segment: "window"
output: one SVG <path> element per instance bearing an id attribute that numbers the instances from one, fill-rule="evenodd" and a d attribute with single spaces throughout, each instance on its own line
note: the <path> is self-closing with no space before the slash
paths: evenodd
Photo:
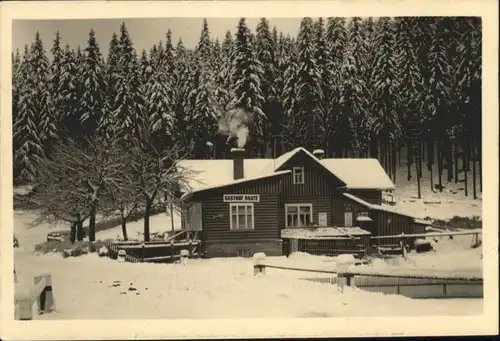
<path id="1" fill-rule="evenodd" d="M 353 208 L 351 204 L 347 203 L 344 206 L 344 226 L 347 227 L 352 227 L 353 225 Z"/>
<path id="2" fill-rule="evenodd" d="M 230 204 L 230 217 L 231 215 L 230 224 L 230 230 L 245 230 L 254 229 L 254 203 L 246 203 L 242 204 L 238 203 L 239 204 Z"/>
<path id="3" fill-rule="evenodd" d="M 312 217 L 312 204 L 285 204 L 286 227 L 301 227 L 311 225 L 313 220 Z"/>
<path id="4" fill-rule="evenodd" d="M 296 184 L 304 184 L 304 167 L 293 167 L 293 183 Z"/>

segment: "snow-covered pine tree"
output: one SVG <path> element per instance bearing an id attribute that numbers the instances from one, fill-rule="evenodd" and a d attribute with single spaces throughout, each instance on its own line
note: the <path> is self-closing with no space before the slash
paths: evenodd
<path id="1" fill-rule="evenodd" d="M 156 62 L 152 68 L 152 72 L 149 81 L 146 85 L 146 98 L 149 129 L 154 138 L 154 145 L 159 148 L 162 143 L 165 148 L 170 141 L 167 141 L 167 137 L 169 140 L 174 127 L 174 109 L 173 98 L 170 89 L 172 88 L 171 77 L 168 75 L 166 66 Z"/>
<path id="2" fill-rule="evenodd" d="M 277 72 L 276 58 L 277 44 L 271 31 L 269 25 L 269 21 L 265 18 L 261 18 L 256 29 L 256 48 L 257 58 L 262 66 L 263 72 L 261 83 L 261 89 L 264 100 L 262 107 L 268 122 L 264 130 L 264 134 L 266 146 L 275 149 L 275 137 L 280 133 L 281 127 L 281 110 L 280 106 L 277 102 L 277 92 L 275 83 Z"/>
<path id="3" fill-rule="evenodd" d="M 60 93 L 61 99 L 60 107 L 62 112 L 61 123 L 61 140 L 65 140 L 68 138 L 73 138 L 81 132 L 80 128 L 79 109 L 80 111 L 79 98 L 79 73 L 76 56 L 75 51 L 70 49 L 69 45 L 66 45 L 61 60 L 61 74 L 57 91 Z"/>
<path id="4" fill-rule="evenodd" d="M 104 68 L 101 62 L 101 53 L 96 39 L 94 30 L 90 29 L 87 46 L 85 49 L 85 56 L 81 74 L 82 96 L 80 99 L 80 114 L 81 132 L 84 138 L 93 135 L 97 129 L 98 123 L 101 119 L 105 110 L 105 106 L 106 100 L 105 96 L 106 92 L 106 81 L 104 75 Z"/>
<path id="5" fill-rule="evenodd" d="M 335 118 L 335 137 L 334 152 L 336 157 L 346 157 L 349 152 L 356 152 L 360 150 L 360 146 L 362 139 L 361 135 L 365 135 L 370 125 L 370 114 L 367 110 L 367 102 L 366 87 L 364 80 L 361 76 L 361 69 L 356 58 L 356 54 L 353 50 L 357 48 L 353 45 L 349 45 L 344 51 L 343 63 L 341 69 L 341 78 L 340 97 L 339 101 L 340 105 L 340 109 Z"/>
<path id="6" fill-rule="evenodd" d="M 114 121 L 114 112 L 117 107 L 117 103 L 115 103 L 117 96 L 120 73 L 119 65 L 120 53 L 118 37 L 116 33 L 113 33 L 109 45 L 107 60 L 105 67 L 105 81 L 106 85 L 105 94 L 105 109 L 98 124 L 98 132 L 100 136 L 109 141 L 114 140 L 114 129 L 117 125 Z"/>
<path id="7" fill-rule="evenodd" d="M 429 131 L 428 136 L 431 141 L 434 139 L 437 143 L 437 150 L 439 189 L 442 192 L 442 166 L 441 143 L 448 138 L 448 128 L 451 121 L 450 110 L 450 67 L 446 49 L 446 39 L 445 41 L 447 21 L 436 18 L 435 21 L 436 28 L 429 54 L 429 77 L 426 81 L 426 97 L 424 101 L 428 115 L 427 120 Z"/>
<path id="8" fill-rule="evenodd" d="M 30 69 L 33 74 L 32 76 L 33 82 L 31 89 L 33 117 L 35 116 L 40 140 L 43 146 L 44 152 L 48 152 L 53 144 L 58 138 L 57 132 L 58 132 L 57 124 L 51 112 L 50 94 L 48 88 L 50 74 L 49 73 L 49 61 L 44 48 L 39 32 L 36 32 L 35 40 L 31 47 L 30 56 Z"/>
<path id="9" fill-rule="evenodd" d="M 131 39 L 123 21 L 120 27 L 120 36 L 118 46 L 119 55 L 118 64 L 118 75 L 116 83 L 116 88 L 115 107 L 113 111 L 113 117 L 115 140 L 121 143 L 132 143 L 134 139 L 141 139 L 143 136 L 141 130 L 146 124 L 146 115 L 143 108 L 144 102 L 144 90 L 141 85 L 140 78 L 140 71 L 138 63 L 138 58 Z"/>
<path id="10" fill-rule="evenodd" d="M 213 52 L 207 23 L 205 18 L 199 41 L 195 49 L 194 58 L 192 61 L 194 68 L 192 71 L 188 94 L 189 104 L 187 108 L 187 127 L 194 147 L 193 152 L 194 156 L 198 158 L 206 158 L 213 155 L 213 147 L 217 133 L 219 108 L 216 102 L 216 90 L 217 86 L 212 68 L 214 64 L 213 57 Z"/>
<path id="11" fill-rule="evenodd" d="M 31 52 L 26 44 L 19 72 L 19 77 L 23 80 L 20 84 L 19 93 L 19 111 L 18 115 L 13 123 L 13 144 L 17 147 L 14 153 L 14 164 L 17 168 L 16 175 L 18 173 L 17 182 L 32 182 L 36 175 L 36 163 L 45 157 L 44 150 L 39 131 L 39 119 L 35 105 L 34 92 L 36 79 L 32 68 L 31 59 L 32 57 Z"/>
<path id="12" fill-rule="evenodd" d="M 282 152 L 297 147 L 296 143 L 302 138 L 299 126 L 296 122 L 298 118 L 297 113 L 297 100 L 296 96 L 298 79 L 298 58 L 296 48 L 291 38 L 288 36 L 283 39 L 282 44 L 281 69 L 283 70 L 282 85 L 280 99 L 283 103 L 282 128 L 283 130 L 282 135 L 281 146 Z"/>
<path id="13" fill-rule="evenodd" d="M 461 44 L 457 52 L 460 54 L 457 79 L 458 88 L 461 94 L 454 94 L 458 99 L 458 115 L 461 121 L 460 123 L 459 138 L 464 149 L 463 158 L 463 163 L 468 163 L 467 154 L 467 142 L 469 142 L 473 157 L 473 170 L 475 174 L 475 159 L 479 158 L 479 186 L 481 192 L 481 143 L 482 139 L 481 114 L 481 62 L 482 58 L 481 51 L 481 18 L 459 18 L 462 20 L 460 30 L 460 36 Z M 477 197 L 474 175 L 473 192 L 474 197 Z"/>
<path id="14" fill-rule="evenodd" d="M 319 104 L 322 99 L 321 82 L 321 76 L 315 58 L 315 52 L 313 20 L 308 17 L 302 19 L 297 40 L 298 56 L 298 70 L 296 100 L 297 119 L 294 121 L 299 125 L 298 130 L 302 138 L 300 142 L 304 148 L 311 149 L 319 148 L 323 147 L 318 140 L 318 134 L 320 134 L 320 123 Z"/>
<path id="15" fill-rule="evenodd" d="M 189 77 L 188 58 L 186 49 L 181 38 L 179 40 L 176 46 L 175 73 L 175 81 L 176 95 L 174 99 L 174 139 L 178 141 L 186 141 L 186 98 L 188 87 L 187 81 Z"/>
<path id="16" fill-rule="evenodd" d="M 376 99 L 371 98 L 373 92 L 370 83 L 371 77 L 366 77 L 367 73 L 373 70 L 367 66 L 368 58 L 366 49 L 365 36 L 363 32 L 363 22 L 361 17 L 353 17 L 347 25 L 349 50 L 352 55 L 355 62 L 356 72 L 362 80 L 363 85 L 363 89 L 359 89 L 364 95 L 364 105 L 369 106 L 360 112 L 364 114 L 371 114 L 372 110 L 371 105 Z M 367 153 L 370 143 L 372 143 L 373 136 L 366 130 L 372 117 L 363 117 L 361 116 L 356 118 L 355 124 L 358 126 L 356 150 L 345 150 L 347 156 L 353 153 L 356 155 Z"/>
<path id="17" fill-rule="evenodd" d="M 397 111 L 397 102 L 398 76 L 396 72 L 396 58 L 394 52 L 395 44 L 393 23 L 389 17 L 383 17 L 378 20 L 379 25 L 375 39 L 377 49 L 374 57 L 372 73 L 372 87 L 374 103 L 373 110 L 373 120 L 371 126 L 373 136 L 377 138 L 380 142 L 382 154 L 382 162 L 386 170 L 394 176 L 395 156 L 395 142 L 400 138 L 402 131 Z"/>
<path id="18" fill-rule="evenodd" d="M 209 65 L 212 57 L 212 43 L 210 39 L 210 32 L 206 18 L 203 18 L 203 25 L 199 41 L 195 49 L 196 54 L 198 59 L 204 63 L 208 63 Z"/>
<path id="19" fill-rule="evenodd" d="M 422 114 L 421 104 L 422 100 L 423 82 L 415 47 L 412 40 L 413 18 L 406 17 L 396 18 L 396 51 L 398 52 L 396 66 L 398 72 L 399 84 L 399 110 L 401 113 L 401 120 L 403 124 L 405 140 L 407 147 L 407 161 L 408 171 L 407 180 L 411 181 L 411 166 L 415 161 L 417 173 L 417 180 L 419 183 L 422 174 L 421 165 Z M 420 196 L 420 190 L 418 194 Z"/>
<path id="20" fill-rule="evenodd" d="M 58 30 L 55 35 L 54 43 L 51 50 L 52 56 L 52 61 L 50 65 L 50 77 L 48 86 L 50 98 L 50 113 L 55 126 L 55 139 L 60 138 L 61 121 L 64 116 L 64 111 L 62 106 L 63 99 L 60 87 L 61 83 L 63 51 L 61 45 L 61 37 Z M 47 154 L 51 154 L 49 150 L 46 150 Z"/>
<path id="21" fill-rule="evenodd" d="M 341 100 L 343 84 L 342 72 L 342 68 L 348 45 L 347 40 L 347 33 L 345 18 L 331 17 L 327 19 L 326 32 L 326 37 L 328 52 L 332 65 L 331 64 L 330 97 L 330 112 L 329 117 L 330 123 L 326 125 L 328 138 L 327 145 L 327 150 L 328 156 L 333 156 L 337 153 L 339 157 L 341 153 L 335 146 L 341 147 L 343 142 L 336 137 L 342 134 L 337 134 L 336 123 L 341 114 Z"/>
<path id="22" fill-rule="evenodd" d="M 325 26 L 323 18 L 320 17 L 314 24 L 315 59 L 320 76 L 320 83 L 321 95 L 318 101 L 318 114 L 319 120 L 318 129 L 318 148 L 327 149 L 329 137 L 333 132 L 331 128 L 334 128 L 336 113 L 336 103 L 332 101 L 335 97 L 332 91 L 333 89 L 333 62 L 330 54 L 330 50 L 326 38 Z"/>
<path id="23" fill-rule="evenodd" d="M 263 74 L 262 66 L 256 56 L 252 42 L 251 34 L 250 30 L 247 26 L 245 18 L 240 18 L 237 28 L 234 45 L 234 55 L 231 78 L 232 84 L 232 100 L 229 106 L 232 109 L 239 109 L 244 111 L 248 115 L 250 120 L 248 149 L 253 151 L 254 154 L 265 154 L 264 135 L 264 128 L 267 123 L 267 118 L 262 109 L 264 99 L 262 95 L 261 85 L 261 81 Z"/>
<path id="24" fill-rule="evenodd" d="M 21 73 L 21 58 L 20 54 L 19 49 L 16 49 L 16 54 L 12 53 L 12 120 L 13 124 L 16 122 L 19 115 L 19 96 L 23 81 Z M 13 138 L 13 147 L 14 155 L 18 147 L 16 144 L 16 140 Z M 16 171 L 17 170 L 16 165 L 14 165 L 14 178 L 18 177 Z"/>
<path id="25" fill-rule="evenodd" d="M 232 66 L 233 60 L 233 56 L 234 42 L 230 31 L 227 31 L 224 38 L 223 42 L 221 46 L 221 64 L 219 72 L 220 74 L 221 85 L 218 90 L 217 101 L 222 111 L 226 111 L 231 100 L 231 96 L 230 95 L 232 86 L 231 81 Z"/>

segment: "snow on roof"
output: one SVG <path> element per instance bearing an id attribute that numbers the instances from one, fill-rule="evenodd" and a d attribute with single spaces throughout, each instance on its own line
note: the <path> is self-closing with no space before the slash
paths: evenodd
<path id="1" fill-rule="evenodd" d="M 379 163 L 377 159 L 319 159 L 306 149 L 302 147 L 298 147 L 293 150 L 286 153 L 275 159 L 244 159 L 244 178 L 252 178 L 262 176 L 267 176 L 282 166 L 295 155 L 301 151 L 305 153 L 328 171 L 332 173 L 345 183 L 347 188 L 356 189 L 366 188 L 375 189 L 394 189 L 394 185 Z M 215 160 L 183 160 L 179 161 L 179 166 L 188 169 L 194 173 L 193 178 L 189 181 L 189 190 L 196 191 L 206 188 L 230 183 L 233 179 L 233 159 L 217 159 Z"/>
<path id="2" fill-rule="evenodd" d="M 274 169 L 278 169 L 300 151 L 302 151 L 327 169 L 345 183 L 347 188 L 356 189 L 367 189 L 365 188 L 386 190 L 395 188 L 393 183 L 377 159 L 330 158 L 319 159 L 306 149 L 302 147 L 299 147 L 282 155 L 275 160 L 274 165 Z"/>
<path id="3" fill-rule="evenodd" d="M 415 219 L 414 222 L 418 224 L 427 225 L 432 225 L 432 221 L 420 219 Z"/>
<path id="4" fill-rule="evenodd" d="M 182 195 L 181 199 L 185 199 L 192 195 L 192 194 L 212 189 L 220 188 L 223 187 L 252 181 L 287 174 L 292 172 L 289 170 L 283 170 L 285 171 L 281 171 L 272 173 L 265 175 L 260 175 L 252 177 L 246 177 L 242 179 L 234 180 L 230 182 L 226 182 L 221 184 L 211 186 L 207 186 L 184 194 Z"/>
<path id="5" fill-rule="evenodd" d="M 364 216 L 360 216 L 355 219 L 358 221 L 373 221 L 370 217 Z"/>
<path id="6" fill-rule="evenodd" d="M 293 150 L 286 153 L 275 159 L 274 166 L 274 170 L 277 170 L 295 155 L 299 152 L 302 151 L 315 160 L 319 163 L 321 161 L 310 152 L 306 149 L 302 147 L 298 147 Z"/>
<path id="7" fill-rule="evenodd" d="M 318 228 L 314 229 L 306 228 L 288 228 L 281 230 L 281 238 L 291 238 L 314 239 L 332 239 L 344 237 L 352 237 L 357 236 L 370 235 L 371 233 L 358 227 L 331 227 L 327 228 Z"/>
<path id="8" fill-rule="evenodd" d="M 395 188 L 393 183 L 377 159 L 331 158 L 326 158 L 318 161 L 342 181 L 345 183 L 347 188 L 356 189 L 366 189 L 364 188 L 386 190 Z"/>
<path id="9" fill-rule="evenodd" d="M 368 208 L 397 214 L 406 216 L 411 218 L 416 219 L 416 217 L 408 213 L 407 213 L 388 205 L 380 205 L 368 203 L 368 202 L 356 196 L 349 193 L 343 193 L 344 196 Z"/>
<path id="10" fill-rule="evenodd" d="M 185 191 L 197 191 L 206 188 L 226 184 L 231 181 L 233 181 L 233 160 L 229 159 L 219 159 L 215 160 L 183 160 L 179 162 L 179 166 L 193 172 L 192 178 L 188 181 L 190 189 Z M 244 159 L 244 179 L 264 175 L 262 170 L 272 163 L 273 159 Z"/>

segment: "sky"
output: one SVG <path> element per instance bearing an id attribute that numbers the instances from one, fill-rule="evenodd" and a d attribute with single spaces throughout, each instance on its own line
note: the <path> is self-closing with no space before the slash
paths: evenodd
<path id="1" fill-rule="evenodd" d="M 13 20 L 13 52 L 17 49 L 22 53 L 26 44 L 30 45 L 34 40 L 35 35 L 38 30 L 49 57 L 56 31 L 59 31 L 62 39 L 62 47 L 67 44 L 76 49 L 79 44 L 83 49 L 87 42 L 90 29 L 94 29 L 99 46 L 102 54 L 106 57 L 113 32 L 119 33 L 120 24 L 123 20 L 139 54 L 144 48 L 147 52 L 156 43 L 161 40 L 165 42 L 166 33 L 169 28 L 172 32 L 172 38 L 175 45 L 181 37 L 186 48 L 192 48 L 197 44 L 201 32 L 203 18 L 128 18 L 126 19 L 83 19 L 61 20 Z M 222 41 L 227 30 L 235 33 L 239 18 L 207 18 L 210 34 L 212 39 L 218 38 Z M 300 25 L 301 18 L 268 18 L 271 27 L 275 26 L 280 32 L 296 36 Z M 259 20 L 258 18 L 247 18 L 247 25 L 254 31 Z"/>

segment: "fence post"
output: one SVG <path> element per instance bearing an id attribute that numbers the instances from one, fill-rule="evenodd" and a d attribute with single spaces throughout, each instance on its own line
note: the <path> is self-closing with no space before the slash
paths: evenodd
<path id="1" fill-rule="evenodd" d="M 145 254 L 145 244 L 143 241 L 141 249 L 141 262 L 144 262 Z"/>
<path id="2" fill-rule="evenodd" d="M 253 260 L 254 276 L 258 275 L 259 274 L 265 274 L 265 267 L 266 267 L 263 261 L 265 261 L 266 257 L 265 253 L 259 252 L 260 253 L 255 253 L 253 256 Z"/>
<path id="3" fill-rule="evenodd" d="M 180 252 L 180 257 L 181 257 L 180 261 L 182 265 L 186 265 L 189 257 L 189 250 L 183 249 Z"/>
<path id="4" fill-rule="evenodd" d="M 118 249 L 117 258 L 118 262 L 125 262 L 126 258 L 126 251 L 124 249 L 120 249 L 119 251 Z"/>
<path id="5" fill-rule="evenodd" d="M 40 281 L 44 281 L 44 286 L 40 293 L 36 292 L 35 294 L 38 295 L 38 302 L 39 312 L 52 311 L 55 307 L 55 303 L 52 286 L 51 275 L 49 274 L 38 276 L 34 278 L 34 283 L 35 287 Z"/>
<path id="6" fill-rule="evenodd" d="M 355 263 L 355 259 L 354 259 L 353 255 L 347 254 L 344 254 L 337 256 L 337 271 L 338 269 L 337 278 L 338 288 L 342 293 L 345 285 L 351 286 L 351 281 L 352 275 L 347 272 L 349 267 Z"/>

